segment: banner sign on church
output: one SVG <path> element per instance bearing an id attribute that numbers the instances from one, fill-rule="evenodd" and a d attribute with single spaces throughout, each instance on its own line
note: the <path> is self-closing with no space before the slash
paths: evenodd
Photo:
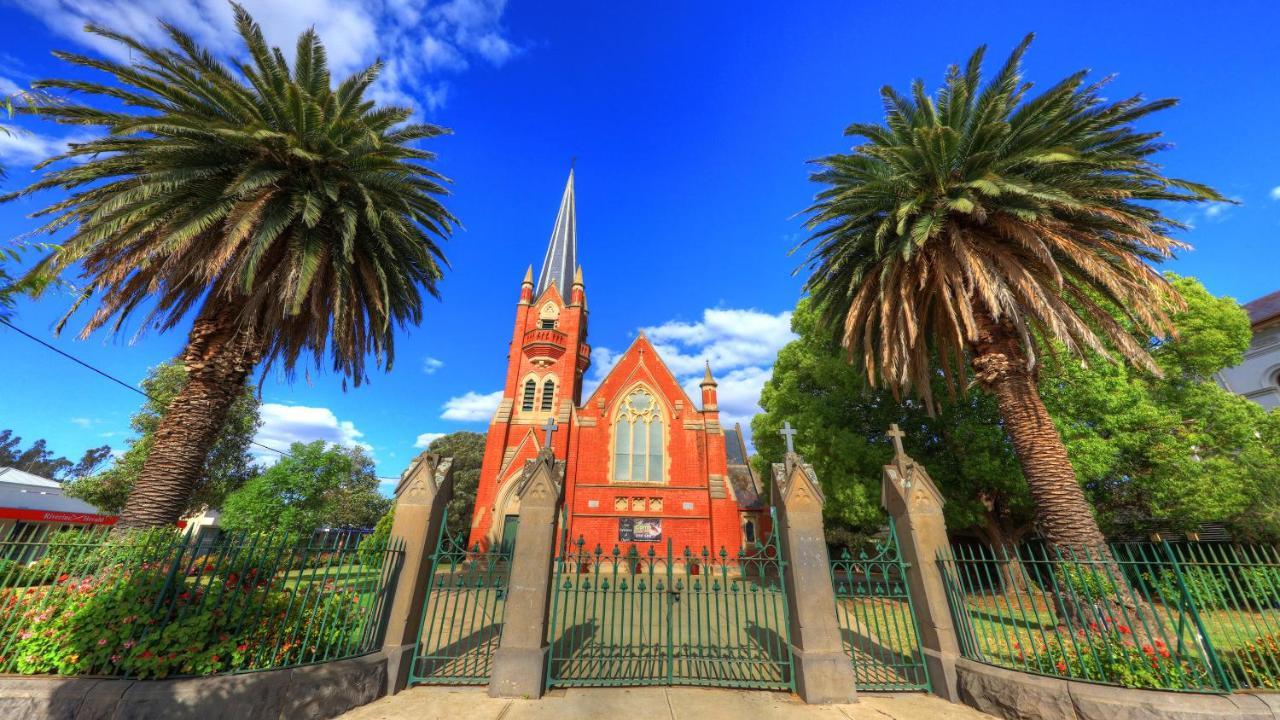
<path id="1" fill-rule="evenodd" d="M 619 542 L 659 542 L 662 537 L 662 520 L 655 518 L 619 518 Z"/>

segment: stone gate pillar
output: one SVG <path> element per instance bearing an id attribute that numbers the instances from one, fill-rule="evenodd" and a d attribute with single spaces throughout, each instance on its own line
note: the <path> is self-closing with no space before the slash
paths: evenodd
<path id="1" fill-rule="evenodd" d="M 388 676 L 388 693 L 393 694 L 405 688 L 413 655 L 412 651 L 421 625 L 425 599 L 430 584 L 433 556 L 444 522 L 444 513 L 453 493 L 452 459 L 426 452 L 417 456 L 403 474 L 395 493 L 395 514 L 390 536 L 405 541 L 403 560 L 389 608 L 383 648 L 393 655 Z"/>
<path id="2" fill-rule="evenodd" d="M 543 695 L 548 648 L 546 638 L 555 547 L 556 524 L 563 495 L 565 462 L 555 460 L 550 448 L 544 448 L 535 458 L 527 463 L 516 488 L 519 505 L 519 521 L 508 586 L 501 642 L 494 654 L 489 690 L 489 696 L 537 698 Z"/>
<path id="3" fill-rule="evenodd" d="M 814 471 L 797 453 L 787 452 L 784 463 L 773 464 L 772 495 L 779 525 L 778 532 L 781 556 L 786 563 L 784 578 L 790 609 L 789 623 L 797 692 L 806 703 L 819 704 L 856 702 L 855 680 L 850 657 L 843 648 L 837 617 L 829 557 L 823 530 L 822 510 L 825 500 Z"/>
<path id="4" fill-rule="evenodd" d="M 959 655 L 959 648 L 938 558 L 939 552 L 949 550 L 949 544 L 943 512 L 944 499 L 924 467 L 907 456 L 901 445 L 902 431 L 892 424 L 888 434 L 895 446 L 895 460 L 883 468 L 882 505 L 895 521 L 899 550 L 906 565 L 905 575 L 919 629 L 922 650 L 933 692 L 946 699 L 957 703 L 955 662 Z"/>

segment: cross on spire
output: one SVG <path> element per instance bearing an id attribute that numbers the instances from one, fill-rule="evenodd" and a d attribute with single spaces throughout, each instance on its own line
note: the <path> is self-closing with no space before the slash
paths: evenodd
<path id="1" fill-rule="evenodd" d="M 890 429 L 886 434 L 891 440 L 894 446 L 895 454 L 895 460 L 906 456 L 901 439 L 905 437 L 905 433 L 899 429 L 898 425 L 895 423 L 890 425 Z"/>
<path id="2" fill-rule="evenodd" d="M 546 447 L 551 447 L 552 441 L 552 435 L 558 428 L 554 418 L 552 417 L 547 417 L 547 422 L 544 428 L 546 434 L 544 443 Z"/>
<path id="3" fill-rule="evenodd" d="M 790 454 L 794 453 L 794 437 L 797 433 L 797 430 L 793 428 L 788 421 L 784 421 L 783 429 L 778 433 L 783 436 L 786 447 L 786 452 Z"/>

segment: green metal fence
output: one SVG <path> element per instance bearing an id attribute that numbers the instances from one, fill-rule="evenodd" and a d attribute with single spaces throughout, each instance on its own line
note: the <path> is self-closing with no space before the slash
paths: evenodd
<path id="1" fill-rule="evenodd" d="M 846 548 L 831 563 L 831 573 L 843 645 L 853 664 L 855 679 L 858 690 L 929 690 L 929 681 L 920 645 L 918 627 L 905 577 L 906 566 L 899 554 L 896 529 L 893 519 L 889 517 L 888 534 L 884 539 L 871 540 L 851 550 Z"/>
<path id="2" fill-rule="evenodd" d="M 220 534 L 158 530 L 113 534 L 109 528 L 61 531 L 45 526 L 28 526 L 0 544 L 0 672 L 29 674 L 96 675 L 153 678 L 247 672 L 335 660 L 372 652 L 380 647 L 390 598 L 403 558 L 403 543 L 398 540 L 364 540 L 354 531 L 308 534 L 224 533 Z"/>
<path id="3" fill-rule="evenodd" d="M 782 580 L 783 562 L 776 553 L 776 538 L 734 556 L 724 551 L 677 552 L 669 539 L 664 547 L 586 548 L 582 540 L 564 544 L 555 564 L 549 643 L 548 686 L 695 685 L 786 690 L 793 687 L 787 599 Z"/>
<path id="4" fill-rule="evenodd" d="M 511 560 L 509 547 L 497 547 L 485 552 L 478 546 L 468 550 L 463 536 L 454 536 L 447 530 L 447 509 L 432 561 L 432 571 L 409 680 L 410 684 L 487 684 L 491 673 L 492 657 L 501 640 Z"/>
<path id="5" fill-rule="evenodd" d="M 1280 555 L 1274 547 L 1202 543 L 1162 543 L 1113 543 L 1109 553 L 1078 553 L 1036 545 L 1013 548 L 958 546 L 940 559 L 963 653 L 972 659 L 1030 672 L 1127 686 L 1190 691 L 1225 692 L 1244 689 L 1280 689 Z"/>

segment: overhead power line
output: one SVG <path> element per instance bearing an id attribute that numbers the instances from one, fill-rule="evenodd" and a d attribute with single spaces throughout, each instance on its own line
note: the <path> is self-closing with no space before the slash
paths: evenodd
<path id="1" fill-rule="evenodd" d="M 0 318 L 0 323 L 18 333 L 22 336 L 94 373 L 116 384 L 159 404 L 161 401 L 140 388 L 121 379 L 75 356 L 68 353 L 13 324 L 4 318 Z M 292 457 L 291 453 L 251 440 L 251 444 L 284 457 Z M 376 476 L 378 480 L 385 481 L 398 482 L 400 478 Z"/>

